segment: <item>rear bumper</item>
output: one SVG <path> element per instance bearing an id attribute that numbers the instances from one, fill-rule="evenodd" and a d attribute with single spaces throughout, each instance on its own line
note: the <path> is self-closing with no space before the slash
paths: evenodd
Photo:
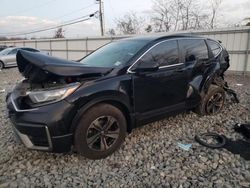
<path id="1" fill-rule="evenodd" d="M 56 152 L 65 152 L 70 151 L 73 141 L 73 133 L 69 132 L 74 112 L 73 111 L 73 105 L 65 101 L 61 101 L 56 103 L 40 107 L 33 109 L 24 110 L 20 109 L 10 95 L 6 99 L 7 103 L 8 113 L 10 120 L 11 120 L 13 129 L 17 136 L 26 147 L 30 149 L 45 151 Z"/>

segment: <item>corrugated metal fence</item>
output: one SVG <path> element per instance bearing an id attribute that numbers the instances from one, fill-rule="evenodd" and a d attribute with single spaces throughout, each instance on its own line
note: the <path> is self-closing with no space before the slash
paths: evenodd
<path id="1" fill-rule="evenodd" d="M 15 46 L 20 46 L 31 47 L 50 52 L 51 55 L 72 60 L 76 60 L 81 58 L 99 47 L 103 45 L 112 41 L 122 39 L 130 36 L 121 36 L 119 37 L 100 37 L 96 38 L 92 37 L 88 38 L 66 39 L 55 39 L 47 40 L 49 39 L 39 40 L 34 40 L 12 41 L 0 41 L 0 45 Z M 231 65 L 230 70 L 240 72 L 250 72 L 250 27 L 243 27 L 241 28 L 230 28 L 218 30 L 195 31 L 181 32 L 195 35 L 199 35 L 215 39 L 220 40 L 230 53 Z M 162 33 L 159 34 L 162 35 Z"/>

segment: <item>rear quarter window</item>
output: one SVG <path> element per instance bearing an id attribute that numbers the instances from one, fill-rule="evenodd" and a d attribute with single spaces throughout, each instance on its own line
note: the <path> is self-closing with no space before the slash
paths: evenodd
<path id="1" fill-rule="evenodd" d="M 208 45 L 210 48 L 215 58 L 218 54 L 219 54 L 221 50 L 221 46 L 216 42 L 211 40 L 207 40 Z"/>

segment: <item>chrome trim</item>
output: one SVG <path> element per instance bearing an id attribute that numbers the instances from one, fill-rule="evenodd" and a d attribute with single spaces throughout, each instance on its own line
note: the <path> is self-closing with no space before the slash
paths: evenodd
<path id="1" fill-rule="evenodd" d="M 29 109 L 23 110 L 18 109 L 18 108 L 15 103 L 13 98 L 11 94 L 10 96 L 10 99 L 13 106 L 15 110 L 15 111 L 20 112 L 25 112 L 38 110 L 38 108 Z"/>
<path id="2" fill-rule="evenodd" d="M 52 150 L 53 146 L 52 141 L 49 130 L 47 126 L 45 126 L 45 129 L 46 133 L 49 146 L 49 150 Z"/>
<path id="3" fill-rule="evenodd" d="M 131 69 L 143 56 L 153 48 L 158 45 L 164 42 L 175 40 L 177 41 L 181 39 L 182 40 L 192 39 L 197 40 L 210 40 L 215 42 L 218 43 L 221 49 L 220 53 L 218 53 L 218 55 L 216 57 L 221 53 L 223 49 L 220 43 L 215 40 L 207 38 L 195 38 L 188 37 L 184 38 L 179 38 L 167 39 L 159 42 L 152 46 L 139 57 L 127 70 L 127 73 L 131 73 L 132 74 L 136 72 L 132 71 L 131 70 Z M 166 68 L 166 66 L 161 66 L 164 68 Z M 169 67 L 173 66 L 173 65 L 169 65 Z M 178 64 L 174 64 L 177 65 L 181 64 L 181 63 Z M 185 63 L 182 63 L 182 65 L 183 64 Z"/>
<path id="4" fill-rule="evenodd" d="M 176 64 L 163 66 L 160 66 L 159 69 L 161 69 L 165 68 L 178 66 L 183 64 L 185 63 L 178 63 Z"/>
<path id="5" fill-rule="evenodd" d="M 135 73 L 135 72 L 130 70 L 141 58 L 153 48 L 158 45 L 162 43 L 173 39 L 168 39 L 170 40 L 166 40 L 159 42 L 152 46 L 141 55 L 127 70 L 127 73 Z"/>
<path id="6" fill-rule="evenodd" d="M 14 125 L 12 125 L 13 129 L 16 134 L 20 139 L 23 144 L 29 149 L 39 150 L 46 151 L 51 151 L 53 147 L 50 134 L 47 126 L 45 126 L 45 129 L 48 142 L 49 146 L 48 147 L 44 146 L 36 146 L 32 143 L 30 139 L 27 135 L 20 132 L 16 129 Z"/>
<path id="7" fill-rule="evenodd" d="M 215 40 L 211 39 L 207 39 L 209 42 L 209 40 L 213 42 L 217 43 L 220 48 L 220 49 L 219 53 L 214 56 L 214 58 L 217 58 L 223 50 L 223 48 L 221 44 Z M 208 45 L 212 52 L 211 46 L 210 48 L 209 44 L 208 43 Z"/>

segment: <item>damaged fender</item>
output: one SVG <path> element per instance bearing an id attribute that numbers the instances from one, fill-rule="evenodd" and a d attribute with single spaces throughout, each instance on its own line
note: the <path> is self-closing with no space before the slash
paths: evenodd
<path id="1" fill-rule="evenodd" d="M 220 69 L 220 65 L 221 64 L 217 63 L 209 70 L 207 70 L 206 74 L 200 74 L 194 77 L 194 79 L 189 82 L 189 91 L 191 87 L 194 91 L 193 93 L 194 93 L 200 97 L 207 93 L 209 87 L 213 82 L 216 77 L 220 77 L 219 73 Z"/>

